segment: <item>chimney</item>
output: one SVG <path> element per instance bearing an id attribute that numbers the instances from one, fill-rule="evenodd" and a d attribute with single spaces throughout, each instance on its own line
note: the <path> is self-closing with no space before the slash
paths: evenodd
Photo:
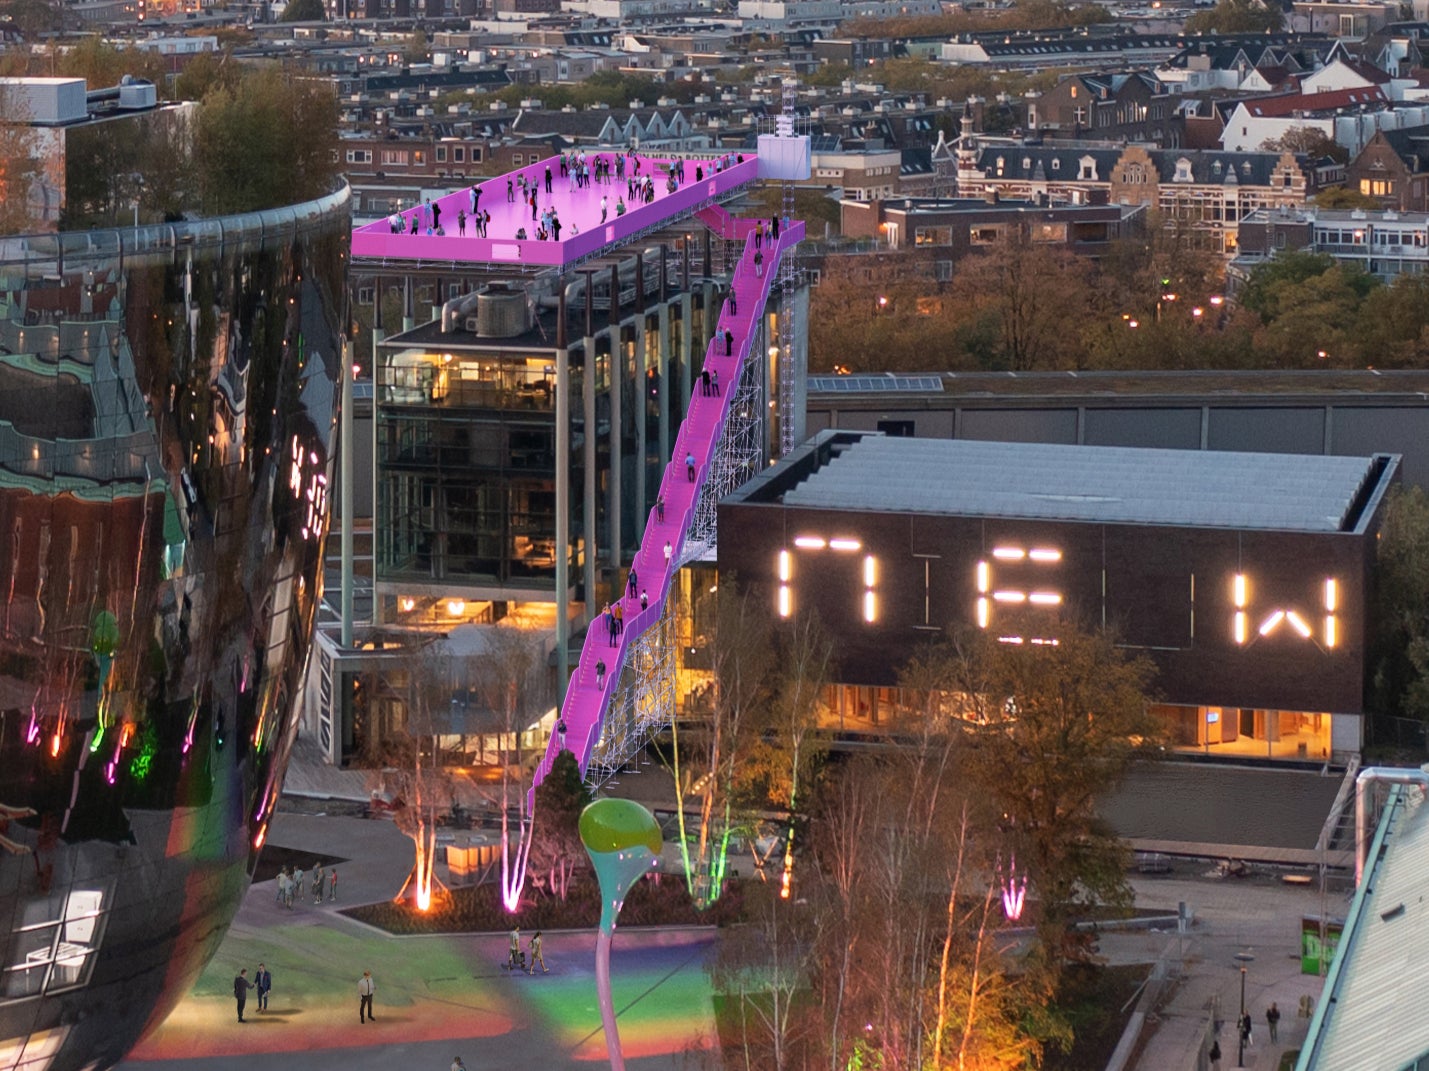
<path id="1" fill-rule="evenodd" d="M 990 205 L 995 205 L 999 203 L 1000 198 L 998 190 L 993 187 L 987 187 L 984 192 L 985 202 Z"/>

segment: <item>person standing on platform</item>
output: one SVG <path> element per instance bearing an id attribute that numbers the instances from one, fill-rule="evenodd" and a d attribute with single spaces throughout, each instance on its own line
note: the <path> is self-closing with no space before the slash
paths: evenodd
<path id="1" fill-rule="evenodd" d="M 603 225 L 607 220 L 608 208 L 608 201 L 607 197 L 603 195 L 601 199 L 601 217 L 600 221 Z"/>
<path id="2" fill-rule="evenodd" d="M 430 202 L 431 214 L 431 225 L 435 231 L 440 225 L 441 208 L 439 202 Z"/>
<path id="3" fill-rule="evenodd" d="M 771 230 L 771 241 L 777 243 L 779 238 L 780 228 L 779 218 L 775 216 L 770 220 Z"/>
<path id="4" fill-rule="evenodd" d="M 359 1001 L 359 1012 L 360 1022 L 375 1021 L 375 1016 L 373 1012 L 373 1001 L 375 993 L 375 981 L 372 977 L 370 970 L 363 971 L 363 975 L 358 984 Z"/>
<path id="5" fill-rule="evenodd" d="M 268 996 L 272 986 L 271 974 L 261 961 L 258 966 L 254 981 L 258 999 L 258 1010 L 263 1013 L 268 1007 Z"/>
<path id="6" fill-rule="evenodd" d="M 549 165 L 546 165 L 544 175 L 544 186 L 545 192 L 549 194 L 553 193 L 553 180 L 552 171 Z"/>
<path id="7" fill-rule="evenodd" d="M 294 868 L 293 877 L 293 881 L 291 887 L 291 897 L 293 901 L 301 901 L 303 895 L 305 874 L 301 867 Z"/>
<path id="8" fill-rule="evenodd" d="M 507 180 L 507 203 L 515 203 L 514 187 L 512 181 L 509 177 Z"/>
<path id="9" fill-rule="evenodd" d="M 474 214 L 478 211 L 481 192 L 481 186 L 474 183 L 470 190 L 470 198 L 469 203 L 472 214 Z"/>
<path id="10" fill-rule="evenodd" d="M 237 1007 L 237 1021 L 241 1023 L 245 1022 L 244 1013 L 248 991 L 253 986 L 248 978 L 246 969 L 241 969 L 239 973 L 234 980 L 234 995 Z"/>
<path id="11" fill-rule="evenodd" d="M 338 873 L 336 868 L 332 868 L 329 877 L 329 893 L 328 898 L 330 902 L 335 902 L 338 883 Z"/>
<path id="12" fill-rule="evenodd" d="M 710 373 L 708 369 L 704 369 L 701 373 L 701 394 L 704 396 L 709 396 L 711 392 L 710 387 Z"/>
<path id="13" fill-rule="evenodd" d="M 628 572 L 627 581 L 627 596 L 634 596 L 636 592 L 638 584 L 638 576 L 636 568 L 633 564 Z"/>
<path id="14" fill-rule="evenodd" d="M 732 356 L 732 349 L 734 337 L 732 331 L 727 328 L 724 333 L 725 351 L 725 356 Z"/>

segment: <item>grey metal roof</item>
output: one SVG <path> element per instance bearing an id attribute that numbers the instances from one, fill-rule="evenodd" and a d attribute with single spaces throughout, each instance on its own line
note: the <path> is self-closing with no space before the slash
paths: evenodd
<path id="1" fill-rule="evenodd" d="M 1429 1017 L 1423 1013 L 1423 965 L 1429 957 L 1429 901 L 1422 895 L 1429 878 L 1429 811 L 1421 791 L 1404 788 L 1385 814 L 1385 852 L 1367 873 L 1336 953 L 1335 969 L 1323 999 L 1333 998 L 1333 1003 L 1321 1012 L 1297 1066 L 1312 1071 L 1359 1071 L 1366 1068 L 1403 1068 L 1429 1052 Z"/>
<path id="2" fill-rule="evenodd" d="M 887 392 L 940 392 L 944 389 L 942 377 L 938 375 L 900 375 L 889 373 L 882 375 L 810 376 L 807 381 L 809 391 L 818 391 L 842 393 Z"/>
<path id="3" fill-rule="evenodd" d="M 1199 527 L 1328 532 L 1342 531 L 1362 486 L 1373 471 L 1372 459 L 1362 458 L 927 439 L 869 435 L 853 443 L 783 496 L 785 505 L 802 507 Z"/>

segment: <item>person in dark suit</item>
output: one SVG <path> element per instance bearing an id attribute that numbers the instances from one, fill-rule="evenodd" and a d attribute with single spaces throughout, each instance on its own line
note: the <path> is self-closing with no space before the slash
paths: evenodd
<path id="1" fill-rule="evenodd" d="M 246 969 L 241 969 L 239 973 L 234 980 L 234 992 L 237 1008 L 237 1021 L 241 1023 L 246 1021 L 244 1017 L 247 995 L 252 984 L 247 977 Z"/>

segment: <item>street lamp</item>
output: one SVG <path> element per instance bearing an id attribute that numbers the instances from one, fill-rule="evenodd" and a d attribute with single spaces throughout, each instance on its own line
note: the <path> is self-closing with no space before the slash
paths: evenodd
<path id="1" fill-rule="evenodd" d="M 1240 964 L 1240 1012 L 1236 1026 L 1238 1045 L 1237 1067 L 1242 1069 L 1245 1065 L 1243 1061 L 1246 1038 L 1244 1027 L 1246 1016 L 1246 990 L 1247 964 L 1253 960 L 1254 956 L 1247 952 L 1238 952 L 1234 957 Z"/>

